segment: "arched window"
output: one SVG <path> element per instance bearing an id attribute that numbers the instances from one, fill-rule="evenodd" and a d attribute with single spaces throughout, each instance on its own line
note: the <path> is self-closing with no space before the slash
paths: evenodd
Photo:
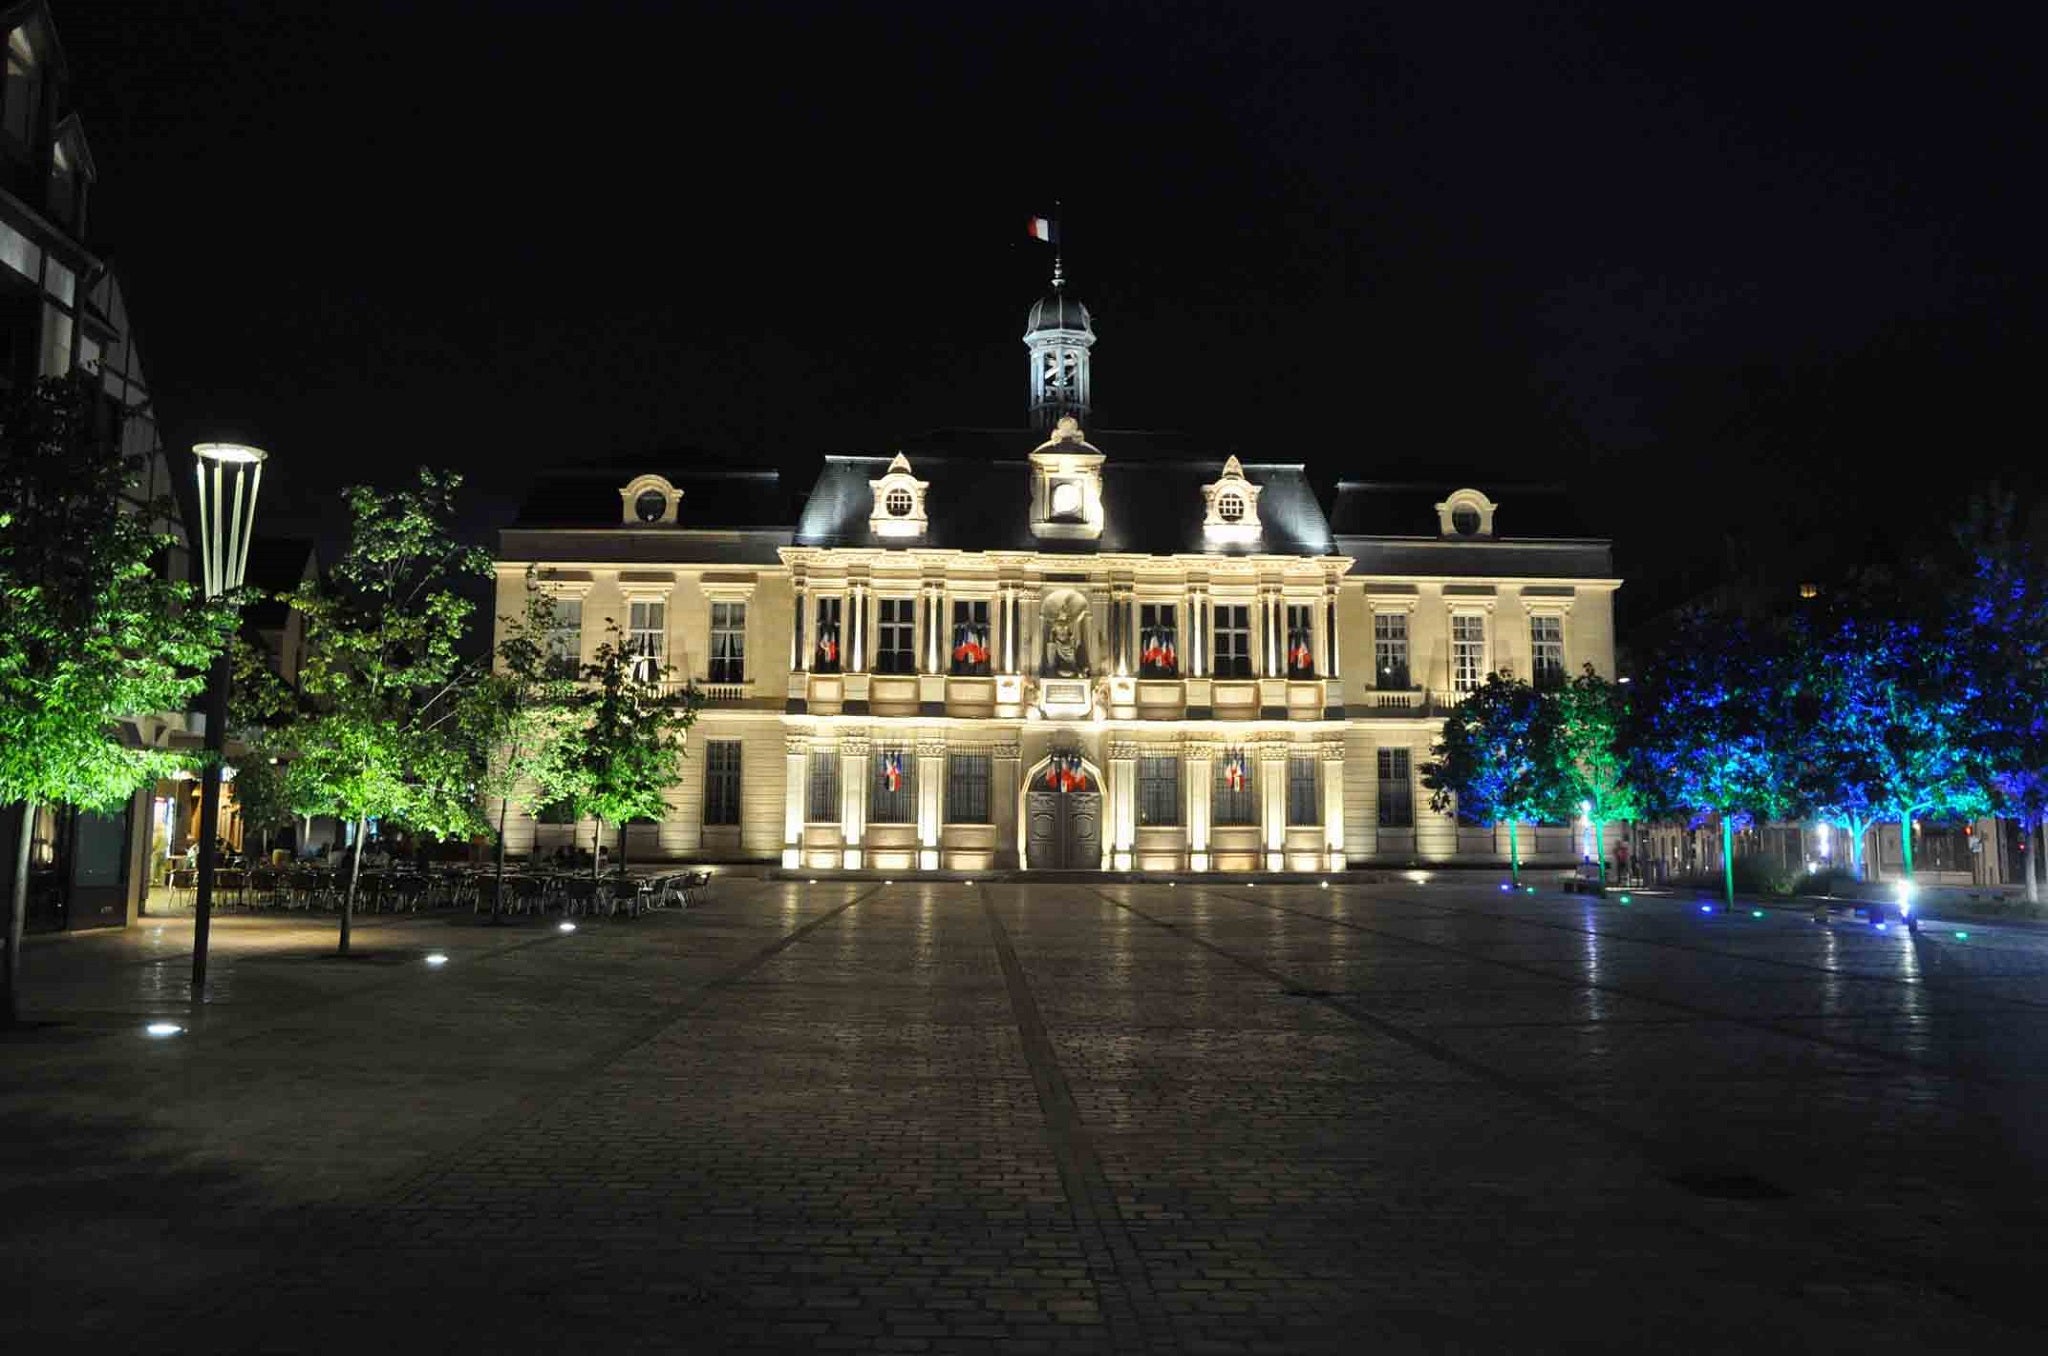
<path id="1" fill-rule="evenodd" d="M 1218 515 L 1224 522 L 1233 524 L 1241 522 L 1244 516 L 1245 504 L 1242 496 L 1233 492 L 1226 492 L 1218 496 Z"/>
<path id="2" fill-rule="evenodd" d="M 1481 525 L 1481 516 L 1477 508 L 1469 506 L 1459 506 L 1452 511 L 1451 518 L 1454 531 L 1460 536 L 1472 536 L 1479 532 Z"/>
<path id="3" fill-rule="evenodd" d="M 649 523 L 661 521 L 667 515 L 668 497 L 661 490 L 649 489 L 641 492 L 635 500 L 635 512 L 639 521 Z"/>
<path id="4" fill-rule="evenodd" d="M 909 488 L 898 486 L 889 490 L 885 499 L 885 507 L 888 514 L 893 517 L 906 517 L 912 512 L 914 505 L 914 498 Z"/>

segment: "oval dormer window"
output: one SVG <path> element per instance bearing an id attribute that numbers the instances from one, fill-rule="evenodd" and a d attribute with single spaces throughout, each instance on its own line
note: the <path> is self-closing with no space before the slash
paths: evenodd
<path id="1" fill-rule="evenodd" d="M 1242 521 L 1245 513 L 1245 502 L 1242 496 L 1235 493 L 1224 493 L 1217 498 L 1217 515 L 1223 522 L 1234 524 Z"/>
<path id="2" fill-rule="evenodd" d="M 888 491 L 885 498 L 885 509 L 889 516 L 899 518 L 909 516 L 913 510 L 914 502 L 912 493 L 906 488 L 899 486 Z"/>
<path id="3" fill-rule="evenodd" d="M 1474 536 L 1480 531 L 1481 515 L 1475 507 L 1463 506 L 1454 509 L 1451 514 L 1451 521 L 1454 532 L 1462 536 Z"/>
<path id="4" fill-rule="evenodd" d="M 649 489 L 639 493 L 634 502 L 635 515 L 640 522 L 651 523 L 662 521 L 666 515 L 668 504 L 668 497 L 661 490 Z"/>

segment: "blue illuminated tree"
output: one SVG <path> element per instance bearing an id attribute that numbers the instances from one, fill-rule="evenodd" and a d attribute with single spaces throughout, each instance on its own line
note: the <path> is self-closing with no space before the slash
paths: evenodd
<path id="1" fill-rule="evenodd" d="M 1994 488 L 1976 497 L 1956 533 L 1963 606 L 1949 610 L 1954 662 L 1968 676 L 1964 739 L 1971 745 L 1981 780 L 2000 812 L 2018 820 L 2027 846 L 2023 863 L 2028 902 L 2040 902 L 2042 853 L 2037 849 L 2048 812 L 2048 569 L 2027 539 L 2013 496 Z"/>
<path id="2" fill-rule="evenodd" d="M 1695 612 L 1681 618 L 1673 640 L 1644 671 L 1631 707 L 1627 738 L 1631 781 L 1654 807 L 1697 827 L 1716 819 L 1721 829 L 1725 907 L 1734 907 L 1733 833 L 1738 824 L 1783 814 L 1793 802 L 1792 752 L 1793 732 L 1784 658 L 1769 633 L 1739 617 Z"/>
<path id="3" fill-rule="evenodd" d="M 1424 786 L 1432 790 L 1431 807 L 1443 813 L 1454 806 L 1462 816 L 1489 826 L 1503 822 L 1508 825 L 1512 877 L 1519 884 L 1519 822 L 1541 820 L 1557 804 L 1557 761 L 1552 751 L 1556 707 L 1527 684 L 1502 674 L 1493 674 L 1452 709 L 1421 773 Z"/>
<path id="4" fill-rule="evenodd" d="M 1819 623 L 1795 647 L 1803 742 L 1797 778 L 1811 813 L 1842 825 L 1851 835 L 1851 853 L 1862 876 L 1862 833 L 1874 821 L 1896 818 L 1906 876 L 1913 877 L 1913 821 L 1919 817 L 1971 817 L 1989 810 L 1989 797 L 1968 737 L 1974 689 L 1953 633 L 1920 620 L 1873 616 L 1868 601 L 1861 614 Z"/>

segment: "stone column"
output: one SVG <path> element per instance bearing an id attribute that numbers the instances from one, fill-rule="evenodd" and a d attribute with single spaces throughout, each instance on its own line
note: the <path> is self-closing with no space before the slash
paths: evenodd
<path id="1" fill-rule="evenodd" d="M 806 593 L 804 581 L 800 576 L 793 579 L 793 619 L 790 669 L 794 673 L 802 673 L 808 670 L 808 656 L 805 642 L 806 628 Z"/>
<path id="2" fill-rule="evenodd" d="M 839 745 L 841 764 L 841 829 L 844 846 L 841 864 L 848 869 L 859 869 L 864 863 L 863 845 L 870 745 L 865 733 L 843 736 Z"/>
<path id="3" fill-rule="evenodd" d="M 1340 659 L 1341 649 L 1339 623 L 1340 588 L 1335 582 L 1326 587 L 1326 616 L 1322 673 L 1334 683 L 1341 678 Z M 1338 695 L 1334 693 L 1325 697 L 1328 705 L 1330 696 Z"/>
<path id="4" fill-rule="evenodd" d="M 1346 865 L 1344 816 L 1345 812 L 1345 748 L 1343 739 L 1325 741 L 1319 748 L 1321 785 L 1327 867 L 1331 871 L 1343 870 Z"/>
<path id="5" fill-rule="evenodd" d="M 1132 870 L 1136 820 L 1136 767 L 1137 749 L 1134 742 L 1123 740 L 1111 740 L 1107 749 L 1110 814 L 1107 837 L 1111 848 L 1112 869 L 1126 871 Z"/>
<path id="6" fill-rule="evenodd" d="M 1184 608 L 1186 625 L 1181 649 L 1184 660 L 1183 671 L 1186 677 L 1202 677 L 1204 672 L 1202 662 L 1204 635 L 1201 611 L 1202 591 L 1199 586 L 1189 589 Z"/>
<path id="7" fill-rule="evenodd" d="M 1017 818 L 1021 749 L 1018 743 L 1005 743 L 991 747 L 991 816 L 995 829 L 997 855 L 995 865 L 999 868 L 1014 868 L 1022 865 L 1017 859 Z"/>
<path id="8" fill-rule="evenodd" d="M 1212 765 L 1219 747 L 1213 742 L 1191 742 L 1185 745 L 1183 793 L 1186 799 L 1186 820 L 1190 857 L 1190 869 L 1198 872 L 1210 870 L 1209 848 L 1212 804 Z"/>
<path id="9" fill-rule="evenodd" d="M 1266 869 L 1273 872 L 1284 869 L 1287 814 L 1287 784 L 1289 745 L 1283 741 L 1262 741 L 1257 749 L 1260 804 Z"/>
<path id="10" fill-rule="evenodd" d="M 945 787 L 945 742 L 939 739 L 919 740 L 916 747 L 917 771 L 919 854 L 918 866 L 922 870 L 937 870 L 940 864 L 940 843 Z"/>
<path id="11" fill-rule="evenodd" d="M 807 775 L 811 744 L 807 736 L 791 735 L 785 739 L 785 829 L 781 862 L 784 869 L 796 869 L 802 865 L 802 838 L 807 809 Z"/>

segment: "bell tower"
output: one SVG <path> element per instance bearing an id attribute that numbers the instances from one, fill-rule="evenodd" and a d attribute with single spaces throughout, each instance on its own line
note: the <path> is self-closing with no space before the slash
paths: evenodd
<path id="1" fill-rule="evenodd" d="M 1090 350 L 1096 338 L 1088 309 L 1066 293 L 1061 261 L 1055 257 L 1051 292 L 1032 306 L 1023 338 L 1030 355 L 1030 418 L 1033 429 L 1050 434 L 1063 417 L 1085 424 L 1091 409 Z"/>

